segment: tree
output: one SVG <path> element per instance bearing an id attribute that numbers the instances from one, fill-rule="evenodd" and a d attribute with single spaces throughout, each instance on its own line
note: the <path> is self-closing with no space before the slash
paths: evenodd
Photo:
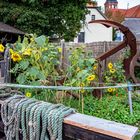
<path id="1" fill-rule="evenodd" d="M 81 21 L 85 21 L 85 16 L 88 12 L 87 7 L 86 9 L 86 4 L 88 0 L 1 0 L 0 5 L 0 21 L 4 21 L 3 22 L 13 26 L 20 29 L 25 32 L 30 33 L 36 33 L 39 35 L 44 34 L 48 36 L 51 36 L 55 35 L 59 37 L 59 38 L 63 38 L 68 41 L 73 39 L 80 30 L 81 26 L 82 26 Z"/>

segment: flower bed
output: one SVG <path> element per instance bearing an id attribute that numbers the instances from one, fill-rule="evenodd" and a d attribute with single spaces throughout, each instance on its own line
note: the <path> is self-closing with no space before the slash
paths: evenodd
<path id="1" fill-rule="evenodd" d="M 92 58 L 93 54 L 89 51 L 90 52 L 84 51 L 86 47 L 82 46 L 78 48 L 70 48 L 70 53 L 68 58 L 69 62 L 69 66 L 65 69 L 60 68 L 60 57 L 62 57 L 62 48 L 53 45 L 49 43 L 47 38 L 44 36 L 37 37 L 33 36 L 26 36 L 21 43 L 21 40 L 17 41 L 14 45 L 10 50 L 12 62 L 12 67 L 11 72 L 14 76 L 13 77 L 17 83 L 21 84 L 36 85 L 53 85 L 57 86 L 61 85 L 68 86 L 79 87 L 98 86 L 99 82 L 99 76 L 98 69 L 99 65 L 98 61 L 94 58 Z M 101 99 L 99 100 L 92 96 L 92 91 L 83 89 L 76 91 L 58 91 L 34 89 L 30 89 L 23 90 L 27 97 L 31 97 L 56 103 L 62 103 L 69 106 L 76 108 L 80 112 L 90 115 L 92 115 L 103 118 L 133 125 L 139 126 L 140 120 L 140 106 L 138 102 L 139 98 L 134 96 L 133 109 L 134 107 L 134 113 L 131 117 L 129 113 L 129 108 L 127 98 L 127 89 L 108 88 L 102 92 L 106 95 Z M 107 69 L 102 74 L 103 82 L 105 86 L 112 85 L 116 83 L 126 83 L 126 79 L 124 75 L 123 64 L 122 64 L 124 57 L 123 57 L 116 63 L 112 64 L 111 62 L 107 65 Z"/>

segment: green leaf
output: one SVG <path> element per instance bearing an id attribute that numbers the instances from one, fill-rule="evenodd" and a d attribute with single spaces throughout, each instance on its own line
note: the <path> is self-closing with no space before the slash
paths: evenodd
<path id="1" fill-rule="evenodd" d="M 88 70 L 83 70 L 81 71 L 77 74 L 78 79 L 79 78 L 82 77 L 83 78 L 87 76 L 88 72 Z"/>
<path id="2" fill-rule="evenodd" d="M 33 67 L 28 70 L 29 75 L 35 77 L 39 74 L 39 70 L 35 67 Z"/>
<path id="3" fill-rule="evenodd" d="M 71 84 L 74 84 L 77 80 L 78 79 L 72 79 Z"/>
<path id="4" fill-rule="evenodd" d="M 35 42 L 40 46 L 41 46 L 45 45 L 46 39 L 47 38 L 43 35 L 41 36 L 40 36 L 36 38 L 35 37 Z"/>
<path id="5" fill-rule="evenodd" d="M 37 76 L 38 79 L 41 80 L 45 80 L 46 78 L 44 74 L 40 71 L 40 72 Z"/>
<path id="6" fill-rule="evenodd" d="M 18 79 L 16 79 L 19 84 L 25 84 L 26 78 L 25 74 L 23 73 L 21 74 L 19 74 L 17 78 Z"/>
<path id="7" fill-rule="evenodd" d="M 34 81 L 30 82 L 30 85 L 37 86 L 41 85 L 39 81 Z"/>
<path id="8" fill-rule="evenodd" d="M 90 60 L 89 58 L 87 63 L 91 65 L 94 64 L 96 60 L 94 58 L 90 58 Z"/>
<path id="9" fill-rule="evenodd" d="M 26 70 L 28 68 L 29 64 L 29 62 L 25 60 L 24 60 L 20 62 L 20 68 L 24 70 Z"/>

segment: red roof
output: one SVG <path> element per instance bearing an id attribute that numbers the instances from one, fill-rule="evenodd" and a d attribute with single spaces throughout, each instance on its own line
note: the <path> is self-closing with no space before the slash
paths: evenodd
<path id="1" fill-rule="evenodd" d="M 112 12 L 112 16 L 115 16 L 118 12 L 125 17 L 130 18 L 140 18 L 140 5 L 138 5 L 129 9 L 110 9 Z"/>
<path id="2" fill-rule="evenodd" d="M 140 18 L 140 5 L 138 5 L 136 6 L 131 8 L 127 10 L 127 12 L 125 16 L 125 17 L 134 18 Z"/>

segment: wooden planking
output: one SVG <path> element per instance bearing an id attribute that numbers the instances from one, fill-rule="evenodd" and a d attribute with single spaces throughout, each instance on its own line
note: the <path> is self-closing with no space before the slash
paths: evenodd
<path id="1" fill-rule="evenodd" d="M 74 126 L 91 131 L 106 135 L 111 136 L 115 138 L 121 139 L 124 140 L 132 140 L 138 130 L 138 129 L 139 128 L 128 125 L 123 124 L 114 122 L 113 121 L 109 121 L 104 119 L 102 119 L 95 117 L 90 116 L 82 114 L 76 113 L 77 114 L 73 114 L 69 116 L 64 119 L 64 123 L 70 125 Z"/>
<path id="2" fill-rule="evenodd" d="M 120 139 L 109 136 L 99 133 L 95 132 L 85 129 L 78 127 L 73 126 L 68 124 L 64 124 L 63 127 L 63 140 L 122 140 Z"/>

